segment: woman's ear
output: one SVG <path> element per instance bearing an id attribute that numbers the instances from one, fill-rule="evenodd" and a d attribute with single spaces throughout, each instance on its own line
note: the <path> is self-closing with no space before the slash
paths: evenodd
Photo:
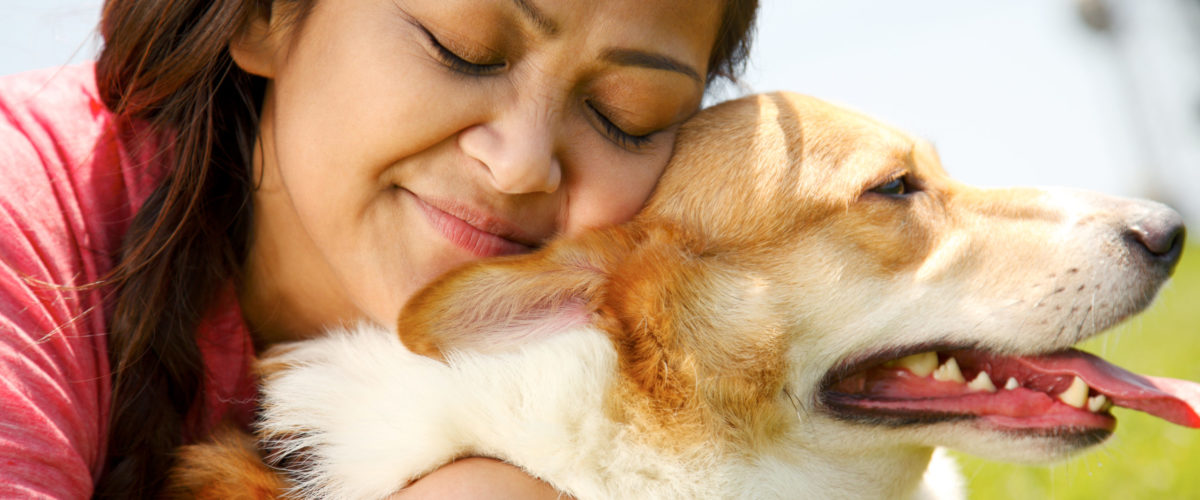
<path id="1" fill-rule="evenodd" d="M 229 52 L 236 65 L 245 72 L 266 78 L 274 78 L 279 61 L 283 55 L 285 46 L 292 23 L 286 21 L 284 16 L 280 16 L 277 7 L 268 9 L 261 9 L 250 17 L 229 42 Z"/>

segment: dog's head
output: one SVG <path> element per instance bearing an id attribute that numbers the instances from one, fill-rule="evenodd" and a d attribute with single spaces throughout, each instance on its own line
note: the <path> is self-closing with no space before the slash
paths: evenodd
<path id="1" fill-rule="evenodd" d="M 683 127 L 673 160 L 646 209 L 631 223 L 553 245 L 534 255 L 469 266 L 415 297 L 399 327 L 409 347 L 434 356 L 449 348 L 489 349 L 511 345 L 516 337 L 554 333 L 565 325 L 589 320 L 611 333 L 625 383 L 614 391 L 623 405 L 612 414 L 664 435 L 663 443 L 719 442 L 762 451 L 788 446 L 842 449 L 849 458 L 862 450 L 945 445 L 1001 459 L 1047 460 L 1104 439 L 1114 427 L 1110 404 L 1140 409 L 1186 425 L 1199 426 L 1197 386 L 1132 375 L 1069 347 L 1144 309 L 1170 274 L 1182 251 L 1183 229 L 1178 214 L 1161 205 L 1066 190 L 969 188 L 948 178 L 930 144 L 865 117 L 805 96 L 776 94 L 744 98 L 705 110 Z"/>
<path id="2" fill-rule="evenodd" d="M 930 144 L 868 118 L 808 97 L 778 93 L 735 101 L 704 113 L 685 128 L 673 163 L 641 220 L 671 222 L 698 239 L 699 268 L 717 262 L 690 286 L 690 294 L 707 294 L 700 302 L 713 305 L 708 311 L 685 312 L 690 321 L 708 323 L 694 331 L 703 344 L 722 345 L 711 364 L 732 368 L 725 378 L 749 369 L 721 359 L 721 351 L 734 361 L 755 357 L 784 364 L 778 389 L 791 397 L 787 402 L 822 435 L 854 436 L 854 448 L 875 436 L 886 446 L 904 442 L 955 447 L 1000 458 L 1034 460 L 1051 458 L 1106 438 L 1115 424 L 1107 408 L 1114 402 L 1196 427 L 1200 421 L 1179 397 L 1196 402 L 1197 390 L 1158 380 L 1138 379 L 1096 359 L 1067 349 L 1147 307 L 1178 261 L 1183 243 L 1183 226 L 1177 213 L 1159 204 L 1064 190 L 971 188 L 949 179 Z"/>

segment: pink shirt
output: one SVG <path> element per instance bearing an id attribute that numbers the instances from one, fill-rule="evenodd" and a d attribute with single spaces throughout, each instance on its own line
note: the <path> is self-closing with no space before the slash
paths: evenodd
<path id="1" fill-rule="evenodd" d="M 113 117 L 98 98 L 92 64 L 0 77 L 0 497 L 88 498 L 104 464 L 110 393 L 110 371 L 107 359 L 107 312 L 101 300 L 105 287 L 82 290 L 71 288 L 98 280 L 110 270 L 129 221 L 162 175 L 165 155 L 132 137 L 118 137 L 112 126 Z M 254 347 L 230 285 L 197 332 L 205 365 L 209 422 L 192 422 L 206 429 L 228 414 L 246 423 L 252 413 L 255 390 L 250 368 Z"/>

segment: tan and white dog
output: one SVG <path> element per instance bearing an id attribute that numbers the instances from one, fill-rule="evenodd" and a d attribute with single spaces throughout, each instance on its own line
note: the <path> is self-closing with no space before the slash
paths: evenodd
<path id="1" fill-rule="evenodd" d="M 865 117 L 801 95 L 775 94 L 744 98 L 705 110 L 684 126 L 673 160 L 648 206 L 633 222 L 554 242 L 537 253 L 471 264 L 433 283 L 407 305 L 397 331 L 367 325 L 278 349 L 264 361 L 263 411 L 258 436 L 302 497 L 380 498 L 460 456 L 487 456 L 510 462 L 576 498 L 957 498 L 962 490 L 952 463 L 935 449 L 945 446 L 1003 460 L 1050 461 L 1104 440 L 1114 429 L 1111 404 L 1142 410 L 1184 425 L 1200 427 L 1200 384 L 1137 376 L 1070 348 L 1145 308 L 1171 273 L 1182 251 L 1183 229 L 1178 214 L 1159 204 L 1064 190 L 970 188 L 948 179 L 930 145 Z M 185 448 L 175 481 L 191 494 L 226 496 L 216 481 L 244 488 L 255 468 L 224 457 L 219 446 Z"/>

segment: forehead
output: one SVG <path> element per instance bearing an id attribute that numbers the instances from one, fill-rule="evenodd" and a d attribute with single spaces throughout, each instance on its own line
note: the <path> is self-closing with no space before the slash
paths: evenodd
<path id="1" fill-rule="evenodd" d="M 820 220 L 832 213 L 843 211 L 868 189 L 900 175 L 925 169 L 921 144 L 905 134 L 865 116 L 808 97 L 791 94 L 770 94 L 733 101 L 704 111 L 685 126 L 680 135 L 675 154 L 647 211 L 713 229 L 705 233 L 761 237 L 785 228 L 794 229 L 797 222 Z M 697 214 L 707 214 L 707 220 L 698 220 Z"/>
<path id="2" fill-rule="evenodd" d="M 785 141 L 791 144 L 793 149 L 803 148 L 803 158 L 799 159 L 814 178 L 839 185 L 860 186 L 902 173 L 915 166 L 914 148 L 917 142 L 905 133 L 884 124 L 870 117 L 812 98 L 790 94 L 772 99 L 771 106 L 778 117 L 777 124 Z"/>
<path id="3" fill-rule="evenodd" d="M 515 13 L 537 32 L 554 37 L 585 37 L 597 43 L 607 45 L 623 45 L 629 48 L 652 49 L 672 57 L 691 60 L 700 54 L 701 62 L 705 62 L 715 40 L 724 5 L 723 0 L 462 0 L 488 3 Z"/>
<path id="4" fill-rule="evenodd" d="M 815 197 L 854 195 L 862 188 L 918 168 L 918 164 L 937 159 L 928 145 L 871 118 L 807 96 L 785 93 L 756 96 L 708 109 L 685 127 L 678 144 L 676 158 L 668 173 L 690 179 L 699 176 L 723 177 L 729 181 L 749 184 L 748 189 L 776 199 L 783 197 L 806 200 Z M 802 189 L 798 196 L 788 196 L 776 189 Z M 714 162 L 724 166 L 711 166 Z"/>

